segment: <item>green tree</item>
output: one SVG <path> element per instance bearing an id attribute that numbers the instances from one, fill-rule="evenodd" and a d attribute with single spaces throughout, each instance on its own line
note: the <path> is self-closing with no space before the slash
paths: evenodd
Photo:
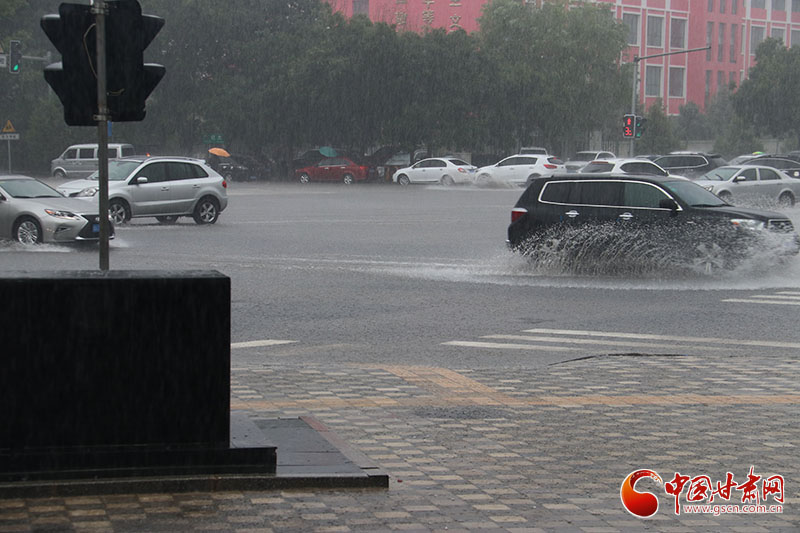
<path id="1" fill-rule="evenodd" d="M 756 66 L 750 69 L 749 78 L 743 82 L 733 98 L 733 105 L 736 112 L 746 123 L 754 124 L 759 133 L 767 133 L 777 137 L 792 136 L 800 141 L 800 91 L 797 90 L 800 85 L 800 47 L 786 48 L 779 39 L 766 39 L 756 48 Z"/>
<path id="2" fill-rule="evenodd" d="M 658 98 L 650 107 L 644 116 L 647 120 L 646 125 L 646 129 L 641 138 L 636 141 L 635 148 L 637 154 L 662 154 L 677 150 L 681 148 L 683 144 L 676 134 L 672 122 L 665 113 L 662 101 Z"/>

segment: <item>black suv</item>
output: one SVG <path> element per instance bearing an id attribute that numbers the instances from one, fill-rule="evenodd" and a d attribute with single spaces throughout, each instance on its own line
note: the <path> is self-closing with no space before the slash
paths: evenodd
<path id="1" fill-rule="evenodd" d="M 713 267 L 734 266 L 730 261 L 750 247 L 754 240 L 769 240 L 770 248 L 781 255 L 797 254 L 800 249 L 800 240 L 790 219 L 779 213 L 757 209 L 733 207 L 693 182 L 679 178 L 623 174 L 563 174 L 533 180 L 512 209 L 511 223 L 508 229 L 508 245 L 514 250 L 534 256 L 555 243 L 562 247 L 569 244 L 569 240 L 581 240 L 591 248 L 647 247 L 650 254 L 689 254 L 691 260 L 707 272 Z M 606 227 L 607 232 L 592 232 L 590 226 Z M 721 257 L 698 257 L 710 251 Z M 580 257 L 593 258 L 581 250 Z"/>
<path id="2" fill-rule="evenodd" d="M 728 164 L 719 154 L 708 154 L 696 152 L 673 152 L 656 158 L 652 161 L 671 173 L 684 176 L 693 179 L 715 168 Z"/>

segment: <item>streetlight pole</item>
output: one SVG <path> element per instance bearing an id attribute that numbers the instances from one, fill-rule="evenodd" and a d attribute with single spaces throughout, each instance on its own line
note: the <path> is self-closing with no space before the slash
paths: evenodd
<path id="1" fill-rule="evenodd" d="M 632 96 L 630 113 L 636 116 L 637 87 L 639 68 L 639 61 L 647 59 L 661 57 L 692 52 L 709 50 L 711 47 L 710 45 L 705 47 L 656 54 L 640 57 L 634 54 L 633 62 L 634 66 L 633 71 Z M 635 136 L 630 139 L 630 146 L 629 153 L 630 157 L 634 157 L 634 148 Z"/>

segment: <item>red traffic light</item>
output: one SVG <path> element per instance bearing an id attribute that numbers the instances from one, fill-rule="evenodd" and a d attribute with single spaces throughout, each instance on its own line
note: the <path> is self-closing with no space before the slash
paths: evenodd
<path id="1" fill-rule="evenodd" d="M 632 114 L 625 114 L 623 118 L 623 138 L 633 138 L 635 134 L 636 116 Z"/>

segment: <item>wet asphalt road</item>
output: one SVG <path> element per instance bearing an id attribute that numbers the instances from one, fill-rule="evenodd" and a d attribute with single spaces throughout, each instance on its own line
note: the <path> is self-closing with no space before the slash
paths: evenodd
<path id="1" fill-rule="evenodd" d="M 622 276 L 609 273 L 578 275 L 536 269 L 504 248 L 505 230 L 519 190 L 365 185 L 354 186 L 274 183 L 231 184 L 229 206 L 214 226 L 198 226 L 188 217 L 169 227 L 145 218 L 119 228 L 111 247 L 111 269 L 216 269 L 232 278 L 231 327 L 233 365 L 348 362 L 432 365 L 454 368 L 533 367 L 577 358 L 615 354 L 662 354 L 765 358 L 799 353 L 800 337 L 796 319 L 800 296 L 800 258 L 770 270 L 768 260 L 744 270 L 717 276 Z M 97 249 L 45 245 L 33 251 L 0 244 L 0 269 L 7 270 L 98 269 Z M 800 207 L 788 212 L 799 227 Z"/>

